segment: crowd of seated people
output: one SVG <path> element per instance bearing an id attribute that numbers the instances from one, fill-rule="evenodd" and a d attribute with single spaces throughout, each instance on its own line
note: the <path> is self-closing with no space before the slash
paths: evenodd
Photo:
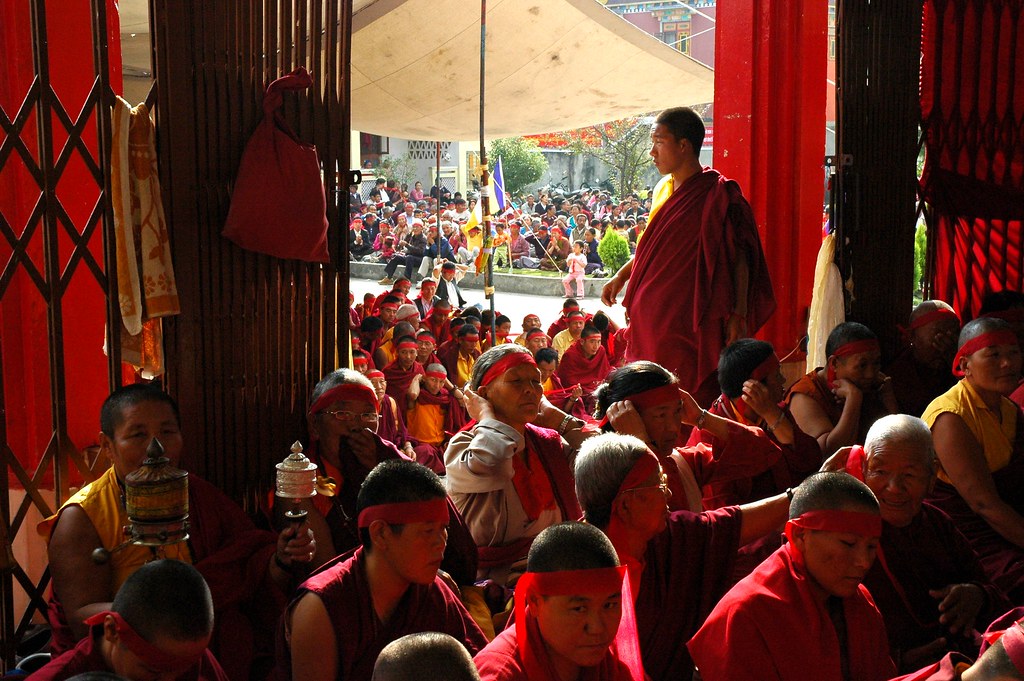
<path id="1" fill-rule="evenodd" d="M 527 314 L 517 334 L 509 318 L 467 306 L 458 293 L 456 267 L 413 285 L 407 276 L 353 307 L 352 366 L 321 377 L 306 404 L 308 455 L 317 468 L 317 496 L 300 502 L 307 519 L 296 529 L 277 507 L 266 509 L 276 531 L 263 531 L 213 486 L 191 476 L 193 539 L 154 556 L 191 563 L 209 585 L 214 622 L 190 632 L 148 633 L 119 624 L 118 590 L 152 558 L 147 550 L 114 551 L 103 565 L 92 559 L 95 548 L 114 549 L 125 515 L 120 489 L 155 436 L 175 463 L 182 448 L 176 404 L 154 386 L 128 386 L 110 396 L 100 417 L 102 450 L 113 463 L 106 475 L 74 496 L 38 529 L 49 541 L 57 653 L 84 649 L 114 671 L 119 636 L 154 662 L 211 678 L 367 679 L 378 678 L 587 679 L 870 679 L 1023 679 L 1024 594 L 1024 417 L 1014 397 L 1021 385 L 1021 354 L 1013 305 L 963 324 L 946 303 L 926 300 L 910 314 L 905 347 L 882 372 L 882 350 L 874 331 L 857 322 L 840 323 L 827 338 L 826 361 L 786 388 L 779 356 L 768 342 L 744 338 L 724 348 L 717 371 L 722 393 L 710 404 L 699 404 L 672 373 L 652 361 L 622 362 L 621 335 L 604 315 L 568 298 L 556 320 Z M 174 655 L 182 637 L 210 655 Z M 409 661 L 436 658 L 444 677 Z M 542 221 L 552 204 L 533 202 Z"/>
<path id="2" fill-rule="evenodd" d="M 444 261 L 454 264 L 463 272 L 474 264 L 483 246 L 483 237 L 476 197 L 443 191 L 438 201 L 436 187 L 428 195 L 396 187 L 375 187 L 365 198 L 354 184 L 349 191 L 350 214 L 348 238 L 350 259 L 387 265 L 381 283 L 392 283 L 401 271 L 406 279 L 429 278 Z M 578 283 L 583 275 L 608 275 L 598 251 L 598 244 L 609 231 L 617 232 L 628 242 L 632 252 L 646 227 L 651 201 L 649 189 L 643 199 L 635 193 L 616 201 L 606 192 L 583 189 L 570 199 L 560 194 L 542 191 L 517 197 L 505 211 L 492 217 L 491 226 L 494 267 L 508 269 L 539 269 L 574 274 Z M 579 249 L 580 263 L 569 263 L 575 249 Z"/>

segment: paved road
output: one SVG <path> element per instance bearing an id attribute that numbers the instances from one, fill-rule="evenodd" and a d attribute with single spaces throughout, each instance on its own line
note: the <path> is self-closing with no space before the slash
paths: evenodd
<path id="1" fill-rule="evenodd" d="M 561 296 L 543 296 L 520 294 L 498 290 L 495 294 L 495 307 L 497 311 L 508 316 L 512 321 L 512 328 L 515 333 L 520 330 L 523 317 L 531 312 L 537 314 L 541 317 L 544 329 L 560 315 L 563 300 Z M 624 324 L 624 312 L 620 303 L 609 309 L 596 298 L 587 298 L 580 301 L 584 310 L 591 313 L 603 310 L 620 326 Z M 379 293 L 391 288 L 379 284 L 375 281 L 352 278 L 350 282 L 350 287 L 358 303 L 366 292 Z M 481 290 L 464 290 L 464 296 L 469 304 L 480 304 L 490 307 Z M 414 286 L 413 297 L 416 290 Z"/>

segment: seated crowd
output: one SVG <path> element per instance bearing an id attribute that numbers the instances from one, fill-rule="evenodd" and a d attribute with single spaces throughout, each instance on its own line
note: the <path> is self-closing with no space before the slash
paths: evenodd
<path id="1" fill-rule="evenodd" d="M 615 202 L 607 192 L 585 189 L 570 198 L 541 191 L 538 198 L 531 194 L 520 197 L 511 207 L 491 220 L 494 267 L 506 269 L 534 269 L 563 272 L 566 298 L 574 294 L 570 286 L 575 282 L 577 296 L 582 296 L 584 275 L 607 276 L 597 245 L 612 231 L 626 241 L 633 252 L 646 226 L 651 203 L 650 190 L 642 201 L 637 193 Z M 355 184 L 350 187 L 349 255 L 354 260 L 386 264 L 381 284 L 391 284 L 399 275 L 411 280 L 438 277 L 440 264 L 447 262 L 456 266 L 459 278 L 475 263 L 483 247 L 484 238 L 476 196 L 465 197 L 443 190 L 438 201 L 436 187 L 427 195 L 394 187 L 375 187 L 365 199 Z"/>
<path id="2" fill-rule="evenodd" d="M 946 303 L 926 300 L 910 316 L 907 347 L 883 372 L 876 334 L 859 322 L 840 323 L 826 340 L 827 361 L 786 387 L 779 356 L 768 342 L 744 338 L 724 348 L 717 368 L 721 395 L 701 405 L 670 371 L 650 361 L 623 363 L 620 330 L 602 313 L 590 314 L 571 297 L 547 330 L 536 313 L 527 315 L 516 333 L 509 318 L 466 306 L 457 286 L 458 263 L 446 263 L 412 295 L 413 263 L 405 253 L 406 275 L 353 308 L 352 367 L 324 375 L 309 396 L 307 454 L 317 469 L 317 495 L 297 503 L 307 516 L 297 527 L 276 504 L 266 510 L 274 531 L 261 530 L 224 494 L 190 474 L 190 540 L 158 549 L 119 546 L 127 516 L 121 489 L 156 436 L 173 464 L 183 448 L 176 403 L 153 385 L 126 386 L 108 397 L 100 415 L 101 447 L 113 466 L 38 527 L 50 544 L 54 657 L 38 678 L 63 679 L 84 670 L 108 671 L 130 678 L 332 679 L 753 680 L 1024 679 L 1024 608 L 1024 549 L 1024 417 L 1021 412 L 1021 356 L 1014 297 L 963 326 Z M 558 214 L 559 206 L 537 204 L 537 215 Z M 415 236 L 417 206 L 408 205 Z"/>

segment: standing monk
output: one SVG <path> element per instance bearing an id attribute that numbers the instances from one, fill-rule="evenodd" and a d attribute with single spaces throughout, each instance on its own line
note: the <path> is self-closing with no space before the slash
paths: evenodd
<path id="1" fill-rule="evenodd" d="M 699 155 L 705 133 L 701 118 L 689 108 L 671 108 L 659 114 L 653 131 L 651 155 L 663 177 L 656 187 L 649 225 L 633 256 L 603 288 L 602 303 L 611 306 L 628 280 L 630 284 L 623 301 L 630 319 L 625 361 L 653 360 L 678 376 L 681 384 L 702 405 L 710 405 L 720 391 L 715 374 L 719 355 L 724 346 L 758 331 L 775 309 L 775 300 L 753 214 L 737 183 L 700 164 Z"/>

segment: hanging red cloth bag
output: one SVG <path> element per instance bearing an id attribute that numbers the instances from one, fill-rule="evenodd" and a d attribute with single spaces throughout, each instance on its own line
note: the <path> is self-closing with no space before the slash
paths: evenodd
<path id="1" fill-rule="evenodd" d="M 328 263 L 326 201 L 320 163 L 315 146 L 302 143 L 278 111 L 283 101 L 283 92 L 305 90 L 312 86 L 312 79 L 304 67 L 299 68 L 269 84 L 263 100 L 264 117 L 245 148 L 232 194 L 230 207 L 223 235 L 243 248 L 281 258 Z"/>

